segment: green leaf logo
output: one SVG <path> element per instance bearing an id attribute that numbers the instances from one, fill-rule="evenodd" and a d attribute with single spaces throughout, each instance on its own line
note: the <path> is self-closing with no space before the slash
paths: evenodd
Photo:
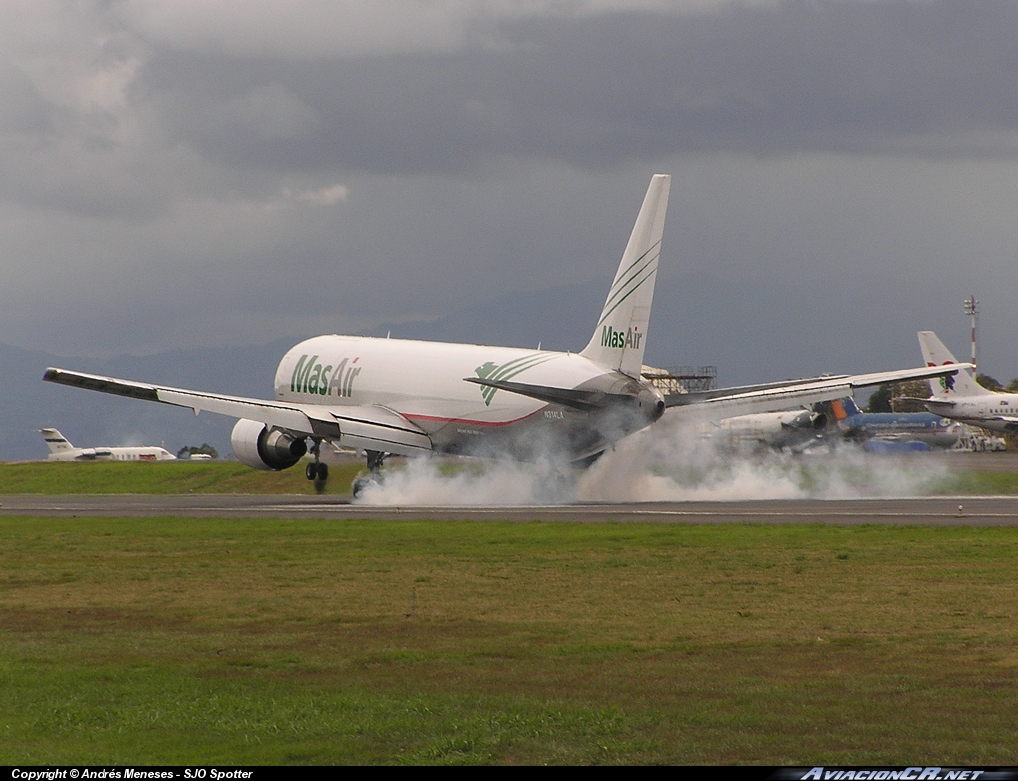
<path id="1" fill-rule="evenodd" d="M 515 359 L 500 366 L 490 361 L 476 368 L 475 372 L 480 379 L 496 381 L 507 381 L 528 369 L 550 360 L 554 355 L 537 353 Z M 490 386 L 480 386 L 482 397 L 488 407 L 498 389 Z"/>

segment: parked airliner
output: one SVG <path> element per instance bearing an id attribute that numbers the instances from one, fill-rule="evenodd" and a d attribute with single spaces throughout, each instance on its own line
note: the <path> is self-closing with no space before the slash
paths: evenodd
<path id="1" fill-rule="evenodd" d="M 667 401 L 642 374 L 671 177 L 654 174 L 589 343 L 579 353 L 337 335 L 318 336 L 299 343 L 282 358 L 275 375 L 275 400 L 234 397 L 48 368 L 43 378 L 47 381 L 240 418 L 232 432 L 233 451 L 240 461 L 256 469 L 279 470 L 292 467 L 309 451 L 315 458 L 305 469 L 309 479 L 325 480 L 328 468 L 319 459 L 322 441 L 363 451 L 374 476 L 388 454 L 417 455 L 434 452 L 533 459 L 550 454 L 575 463 L 589 463 L 621 438 L 658 420 L 669 404 L 682 405 L 694 401 L 715 407 L 730 400 L 736 413 L 787 408 L 801 395 L 808 402 L 846 395 L 854 378 L 843 376 L 745 387 Z M 954 374 L 958 368 L 924 368 L 864 376 L 879 382 Z"/>
<path id="2" fill-rule="evenodd" d="M 50 451 L 47 460 L 54 461 L 152 461 L 173 460 L 177 458 L 162 447 L 140 446 L 75 448 L 56 428 L 43 428 L 41 432 Z"/>
<path id="3" fill-rule="evenodd" d="M 957 445 L 965 429 L 964 424 L 930 412 L 905 412 L 869 413 L 860 411 L 852 398 L 844 398 L 830 402 L 830 413 L 844 438 L 861 442 L 874 440 L 887 443 L 921 443 L 931 448 L 949 449 Z"/>
<path id="4" fill-rule="evenodd" d="M 962 369 L 957 375 L 930 382 L 932 398 L 922 400 L 930 412 L 959 421 L 991 430 L 1010 434 L 1018 432 L 1018 393 L 1000 393 L 989 391 L 978 384 L 968 369 Z M 957 363 L 953 355 L 933 331 L 920 331 L 918 336 L 924 360 L 929 367 L 951 366 Z"/>

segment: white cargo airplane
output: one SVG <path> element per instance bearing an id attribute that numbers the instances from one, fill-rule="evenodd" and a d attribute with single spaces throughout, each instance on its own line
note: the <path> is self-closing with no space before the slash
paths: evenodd
<path id="1" fill-rule="evenodd" d="M 930 412 L 948 418 L 990 430 L 1011 434 L 1018 432 L 1018 393 L 1000 393 L 989 391 L 978 384 L 968 369 L 963 369 L 954 376 L 930 382 L 932 398 L 922 400 Z M 918 336 L 924 361 L 931 368 L 958 364 L 953 355 L 933 331 L 919 331 Z"/>
<path id="2" fill-rule="evenodd" d="M 589 344 L 578 353 L 336 335 L 319 336 L 297 344 L 282 359 L 275 375 L 275 400 L 245 398 L 174 388 L 50 368 L 43 375 L 47 381 L 240 418 L 232 431 L 232 447 L 239 460 L 256 469 L 279 470 L 294 466 L 310 449 L 315 461 L 306 466 L 307 478 L 325 480 L 328 468 L 319 459 L 322 441 L 363 451 L 374 478 L 387 454 L 415 456 L 432 452 L 531 459 L 550 454 L 577 463 L 590 462 L 621 438 L 656 421 L 665 411 L 666 399 L 641 375 L 671 176 L 654 175 Z M 844 376 L 761 385 L 668 399 L 677 406 L 695 400 L 717 408 L 728 399 L 735 413 L 772 410 L 847 394 L 854 378 Z M 957 368 L 921 369 L 877 375 L 876 383 L 957 373 Z"/>
<path id="3" fill-rule="evenodd" d="M 47 459 L 51 461 L 150 461 L 175 460 L 175 456 L 162 447 L 140 446 L 76 448 L 55 428 L 43 428 L 41 432 L 50 450 Z"/>

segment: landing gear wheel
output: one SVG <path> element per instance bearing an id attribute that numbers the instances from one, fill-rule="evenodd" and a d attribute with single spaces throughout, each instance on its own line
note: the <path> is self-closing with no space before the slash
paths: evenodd
<path id="1" fill-rule="evenodd" d="M 309 451 L 314 457 L 314 461 L 306 465 L 305 474 L 307 479 L 314 482 L 314 486 L 317 493 L 323 493 L 328 476 L 328 469 L 327 465 L 319 460 L 320 457 L 321 439 L 313 439 L 313 445 Z"/>
<path id="2" fill-rule="evenodd" d="M 359 499 L 363 494 L 368 485 L 373 481 L 367 478 L 357 478 L 353 481 L 352 488 L 352 494 L 355 499 Z"/>
<path id="3" fill-rule="evenodd" d="M 371 474 L 364 477 L 359 477 L 354 480 L 352 486 L 352 494 L 355 499 L 361 498 L 367 489 L 371 486 L 377 486 L 382 484 L 382 478 L 380 474 Z"/>
<path id="4" fill-rule="evenodd" d="M 367 450 L 366 452 L 367 466 L 369 473 L 367 476 L 359 477 L 354 480 L 352 486 L 352 494 L 355 499 L 360 498 L 368 487 L 372 485 L 381 485 L 383 481 L 383 476 L 381 470 L 384 460 L 388 454 L 380 451 Z"/>
<path id="5" fill-rule="evenodd" d="M 380 451 L 374 451 L 370 450 L 366 451 L 367 467 L 373 475 L 377 475 L 380 471 L 385 459 L 388 454 Z"/>

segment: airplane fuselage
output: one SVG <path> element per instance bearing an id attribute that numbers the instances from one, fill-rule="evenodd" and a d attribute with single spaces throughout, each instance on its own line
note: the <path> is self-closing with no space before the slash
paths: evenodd
<path id="1" fill-rule="evenodd" d="M 928 412 L 917 412 L 913 413 L 861 413 L 849 417 L 839 422 L 839 426 L 848 436 L 856 438 L 872 437 L 889 441 L 917 441 L 926 443 L 932 447 L 949 448 L 956 444 L 961 434 L 961 426 L 959 422 Z"/>
<path id="2" fill-rule="evenodd" d="M 333 335 L 311 338 L 293 347 L 280 362 L 275 379 L 276 401 L 324 405 L 328 407 L 374 405 L 393 410 L 421 429 L 430 439 L 435 451 L 476 455 L 507 454 L 530 459 L 544 452 L 565 452 L 580 459 L 604 449 L 611 442 L 652 422 L 660 414 L 656 406 L 662 397 L 647 384 L 606 368 L 576 353 L 448 343 Z M 629 411 L 591 412 L 465 381 L 466 377 L 635 395 L 635 415 Z"/>
<path id="3" fill-rule="evenodd" d="M 50 451 L 47 460 L 54 461 L 151 461 L 174 460 L 175 456 L 162 447 L 148 446 L 127 446 L 82 448 L 73 446 L 56 428 L 45 428 L 40 431 Z"/>
<path id="4" fill-rule="evenodd" d="M 161 447 L 140 447 L 114 447 L 76 448 L 56 453 L 51 453 L 47 456 L 47 460 L 54 461 L 151 461 L 174 460 L 175 456 Z"/>
<path id="5" fill-rule="evenodd" d="M 935 399 L 927 399 L 925 403 L 930 412 L 967 424 L 998 432 L 1011 434 L 1018 432 L 1018 393 L 987 393 L 983 395 L 966 397 L 962 396 L 946 401 Z"/>

